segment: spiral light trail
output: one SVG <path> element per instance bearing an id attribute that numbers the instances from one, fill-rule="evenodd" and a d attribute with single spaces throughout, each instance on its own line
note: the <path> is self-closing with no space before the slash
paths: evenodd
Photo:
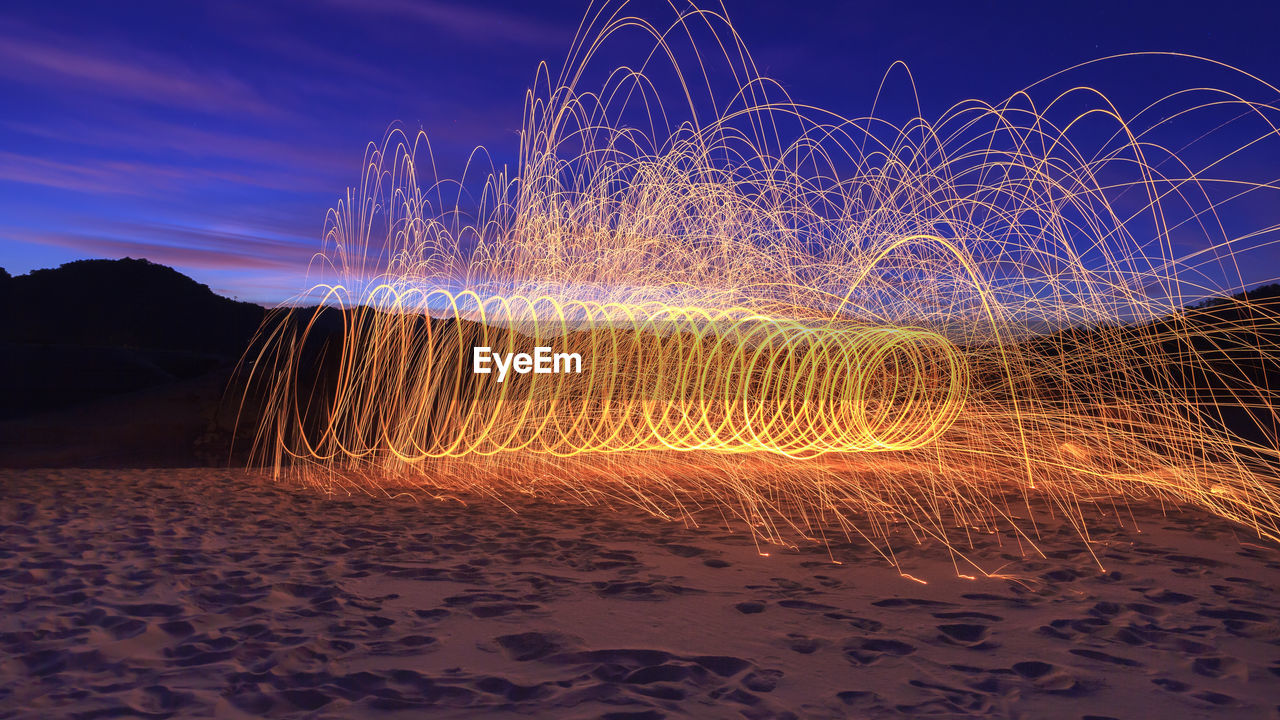
<path id="1" fill-rule="evenodd" d="M 953 423 L 964 403 L 967 379 L 956 348 L 942 336 L 921 329 L 868 327 L 818 328 L 743 311 L 675 307 L 610 305 L 580 301 L 562 304 L 553 297 L 478 297 L 438 291 L 416 296 L 423 308 L 406 307 L 407 296 L 395 297 L 392 312 L 362 314 L 352 329 L 352 355 L 343 359 L 340 396 L 331 413 L 345 420 L 343 452 L 356 457 L 387 451 L 403 462 L 517 451 L 565 456 L 583 453 L 653 450 L 768 451 L 797 459 L 825 453 L 909 449 L 926 445 Z M 506 369 L 486 367 L 483 379 L 471 370 L 476 347 L 533 356 L 537 347 L 547 348 L 546 372 L 505 378 Z M 454 310 L 454 323 L 420 323 L 434 300 Z M 551 372 L 552 353 L 575 356 L 579 365 L 570 373 Z"/>
<path id="2" fill-rule="evenodd" d="M 330 212 L 310 307 L 288 307 L 264 327 L 252 356 L 252 387 L 265 401 L 257 452 L 278 471 L 329 490 L 421 487 L 436 495 L 521 493 L 585 503 L 628 503 L 664 517 L 736 519 L 770 542 L 841 534 L 881 540 L 897 527 L 961 550 L 966 533 L 1012 527 L 1033 540 L 1033 507 L 1048 504 L 1088 535 L 1089 507 L 1145 499 L 1196 506 L 1280 540 L 1277 427 L 1280 306 L 1238 297 L 1242 263 L 1277 237 L 1279 222 L 1231 234 L 1227 215 L 1244 200 L 1275 208 L 1280 183 L 1225 175 L 1233 160 L 1280 146 L 1280 109 L 1233 91 L 1177 91 L 1127 116 L 1101 92 L 1078 85 L 1039 101 L 1035 86 L 998 104 L 961 102 L 935 120 L 849 119 L 796 103 L 761 75 L 723 13 L 674 10 L 667 26 L 628 16 L 625 3 L 605 3 L 590 10 L 558 81 L 543 66 L 527 99 L 517 173 L 496 169 L 480 183 L 438 180 L 427 137 L 395 131 L 366 153 L 362 183 Z M 611 73 L 594 93 L 579 89 L 611 35 L 624 32 L 648 33 L 656 49 L 641 65 Z M 506 358 L 543 349 L 581 360 L 573 372 L 477 373 L 477 347 Z M 1223 154 L 1193 160 L 1225 112 L 1253 133 Z M 1206 63 L 1269 100 L 1280 91 L 1255 77 L 1203 60 L 1164 54 L 1138 60 Z M 709 66 L 718 62 L 733 79 L 728 95 L 716 95 Z M 683 96 L 657 92 L 658 76 L 673 78 Z M 1171 150 L 1173 130 L 1195 128 Z M 687 40 L 697 61 L 678 61 Z"/>

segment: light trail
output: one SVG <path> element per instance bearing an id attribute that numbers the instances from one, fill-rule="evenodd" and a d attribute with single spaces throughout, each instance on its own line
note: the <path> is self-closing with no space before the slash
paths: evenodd
<path id="1" fill-rule="evenodd" d="M 1087 539 L 1092 505 L 1146 499 L 1196 506 L 1280 540 L 1277 422 L 1280 305 L 1225 298 L 1237 285 L 1209 285 L 1207 266 L 1238 278 L 1242 259 L 1276 241 L 1278 222 L 1232 237 L 1222 217 L 1240 197 L 1277 199 L 1278 183 L 1212 175 L 1231 158 L 1277 148 L 1280 109 L 1212 88 L 1174 93 L 1127 118 L 1100 92 L 1079 86 L 1037 105 L 1029 90 L 998 104 L 963 102 L 934 120 L 849 119 L 795 103 L 759 73 L 731 25 L 718 13 L 690 10 L 662 28 L 625 14 L 625 3 L 594 7 L 558 82 L 542 67 L 526 105 L 518 172 L 493 171 L 475 197 L 436 177 L 427 137 L 395 131 L 367 153 L 362 183 L 329 214 L 325 246 L 315 261 L 321 310 L 294 308 L 265 326 L 255 350 L 251 391 L 266 399 L 257 452 L 278 471 L 324 488 L 376 490 L 414 484 L 438 495 L 527 493 L 574 502 L 633 505 L 662 517 L 690 517 L 695 510 L 740 521 L 769 542 L 840 534 L 882 539 L 894 526 L 956 546 L 969 530 L 1036 532 L 1027 508 L 1042 501 L 1071 520 Z M 1225 108 L 1256 131 L 1228 153 L 1196 164 L 1156 141 L 1178 123 Z M 494 377 L 469 371 L 474 346 L 519 353 L 542 345 L 582 356 L 582 373 Z M 650 32 L 657 48 L 641 69 L 613 73 L 595 93 L 577 88 L 600 47 L 615 32 Z M 712 87 L 709 52 L 681 65 L 674 42 L 708 32 L 735 80 L 727 101 L 695 97 L 692 87 Z M 686 122 L 647 76 L 664 57 L 683 89 Z M 309 368 L 322 335 L 334 344 L 321 383 Z M 1274 86 L 1232 70 L 1268 98 L 1280 95 Z M 1217 304 L 1189 310 L 1187 298 L 1217 294 Z M 1180 254 L 1178 240 L 1190 232 L 1200 245 Z M 1080 135 L 1089 123 L 1107 125 L 1109 132 Z M 320 331 L 337 314 L 341 332 Z M 1197 143 L 1214 127 L 1191 130 Z"/>

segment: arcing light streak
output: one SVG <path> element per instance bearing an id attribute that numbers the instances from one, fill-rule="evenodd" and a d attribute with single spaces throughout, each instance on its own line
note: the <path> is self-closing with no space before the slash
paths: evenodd
<path id="1" fill-rule="evenodd" d="M 390 288 L 375 290 L 383 311 L 352 314 L 336 386 L 342 389 L 327 413 L 333 421 L 323 434 L 349 456 L 368 457 L 383 451 L 408 464 L 431 458 L 522 452 L 569 456 L 585 453 L 659 450 L 733 452 L 764 451 L 799 459 L 828 453 L 914 449 L 930 442 L 950 426 L 964 405 L 968 378 L 956 348 L 941 335 L 916 328 L 812 326 L 737 309 L 714 310 L 653 304 L 629 305 L 539 297 L 455 295 L 446 291 L 397 293 Z M 471 365 L 477 346 L 511 354 L 546 347 L 582 358 L 582 374 L 548 373 L 502 379 L 477 375 Z M 424 320 L 438 307 L 447 308 L 447 317 Z"/>
<path id="2" fill-rule="evenodd" d="M 433 177 L 428 141 L 395 132 L 368 153 L 361 185 L 331 212 L 315 296 L 327 309 L 290 311 L 263 329 L 251 386 L 265 399 L 257 446 L 268 463 L 326 488 L 422 485 L 440 492 L 527 493 L 586 502 L 628 502 L 668 518 L 711 507 L 770 540 L 819 536 L 829 527 L 875 539 L 895 522 L 950 544 L 953 533 L 1008 527 L 1035 533 L 1014 507 L 1040 497 L 1087 532 L 1088 504 L 1147 497 L 1197 506 L 1280 539 L 1276 386 L 1280 324 L 1275 305 L 1228 299 L 1193 310 L 1186 301 L 1239 287 L 1239 259 L 1271 242 L 1280 222 L 1228 235 L 1239 201 L 1277 196 L 1275 181 L 1214 176 L 1234 160 L 1277 144 L 1280 109 L 1222 90 L 1176 92 L 1127 117 L 1099 92 L 1075 86 L 1038 106 L 1028 90 L 998 104 L 962 102 L 935 121 L 852 120 L 794 103 L 758 73 L 727 19 L 692 10 L 663 28 L 625 15 L 616 2 L 592 10 L 558 82 L 542 71 L 528 98 L 517 175 L 494 171 L 474 198 Z M 695 65 L 670 64 L 689 116 L 684 123 L 648 75 L 699 27 L 711 33 L 735 82 L 728 97 L 694 98 L 692 87 L 713 87 L 706 67 L 718 59 L 699 50 Z M 583 373 L 497 379 L 467 372 L 475 345 L 510 351 L 546 346 L 582 354 Z M 641 69 L 611 74 L 597 93 L 579 92 L 593 56 L 613 33 L 638 30 L 655 38 L 656 52 Z M 1212 132 L 1219 111 L 1253 131 L 1226 151 L 1196 163 L 1158 141 L 1203 113 Z M 1280 89 L 1233 70 L 1227 76 L 1273 99 Z"/>

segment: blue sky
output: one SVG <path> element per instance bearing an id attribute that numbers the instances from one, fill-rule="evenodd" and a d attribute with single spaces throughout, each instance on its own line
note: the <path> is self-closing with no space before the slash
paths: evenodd
<path id="1" fill-rule="evenodd" d="M 472 147 L 484 145 L 498 164 L 515 162 L 522 103 L 540 60 L 559 68 L 586 3 L 452 2 L 441 0 L 327 0 L 307 2 L 88 3 L 8 2 L 0 12 L 0 232 L 0 264 L 14 274 L 88 257 L 143 257 L 175 267 L 227 295 L 272 304 L 303 289 L 306 261 L 319 248 L 326 211 L 358 177 L 365 144 L 380 139 L 391 123 L 428 132 L 444 176 L 457 175 Z M 781 81 L 795 100 L 851 116 L 866 115 L 885 70 L 897 59 L 909 63 L 927 117 L 969 97 L 995 101 L 1066 66 L 1122 51 L 1163 50 L 1210 56 L 1280 83 L 1280 56 L 1272 33 L 1280 24 L 1280 10 L 1266 3 L 1214 4 L 1211 12 L 1186 13 L 1173 4 L 813 3 L 728 3 L 728 11 L 763 72 Z M 1193 85 L 1215 81 L 1203 68 L 1124 64 L 1088 79 L 1120 97 L 1159 85 Z M 886 116 L 909 114 L 911 95 L 899 81 L 877 109 Z M 648 47 L 620 39 L 608 58 L 642 55 Z M 666 3 L 634 3 L 631 12 L 669 17 Z M 1280 157 L 1267 157 L 1260 172 L 1280 176 Z M 1257 269 L 1258 280 L 1277 275 L 1274 269 Z"/>

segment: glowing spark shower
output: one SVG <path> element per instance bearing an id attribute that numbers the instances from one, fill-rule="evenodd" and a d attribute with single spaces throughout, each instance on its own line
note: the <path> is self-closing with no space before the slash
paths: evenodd
<path id="1" fill-rule="evenodd" d="M 1225 298 L 1237 285 L 1211 285 L 1206 267 L 1238 278 L 1241 257 L 1276 238 L 1275 223 L 1230 237 L 1220 219 L 1242 197 L 1265 197 L 1277 208 L 1277 182 L 1216 176 L 1231 158 L 1276 151 L 1280 109 L 1235 93 L 1205 89 L 1176 93 L 1128 116 L 1101 92 L 1078 86 L 1045 98 L 1030 89 L 997 104 L 967 100 L 933 120 L 850 119 L 796 103 L 759 72 L 726 18 L 695 10 L 660 28 L 607 6 L 586 21 L 558 80 L 542 67 L 527 100 L 517 171 L 495 170 L 480 183 L 437 179 L 427 138 L 395 131 L 367 153 L 363 180 L 330 214 L 312 310 L 292 309 L 266 326 L 254 355 L 253 382 L 268 400 L 257 449 L 274 468 L 325 488 L 421 486 L 433 493 L 534 494 L 586 503 L 629 503 L 666 518 L 708 509 L 778 543 L 839 533 L 879 539 L 896 526 L 958 546 L 967 530 L 1013 527 L 1033 539 L 1032 499 L 1072 518 L 1086 538 L 1091 505 L 1149 498 L 1202 508 L 1280 540 L 1276 430 L 1277 305 Z M 545 348 L 581 356 L 581 373 L 476 374 L 471 367 L 477 346 L 506 354 Z M 591 93 L 581 88 L 601 47 L 617 32 L 649 32 L 656 50 L 637 67 L 617 70 Z M 1222 111 L 1257 128 L 1256 139 L 1206 162 L 1183 150 L 1211 134 Z M 1280 90 L 1223 67 L 1270 101 Z M 696 60 L 682 62 L 677 41 L 698 35 Z M 1210 62 L 1174 56 L 1149 56 L 1149 62 Z M 659 93 L 659 77 L 681 92 Z M 342 330 L 321 333 L 338 316 Z"/>

